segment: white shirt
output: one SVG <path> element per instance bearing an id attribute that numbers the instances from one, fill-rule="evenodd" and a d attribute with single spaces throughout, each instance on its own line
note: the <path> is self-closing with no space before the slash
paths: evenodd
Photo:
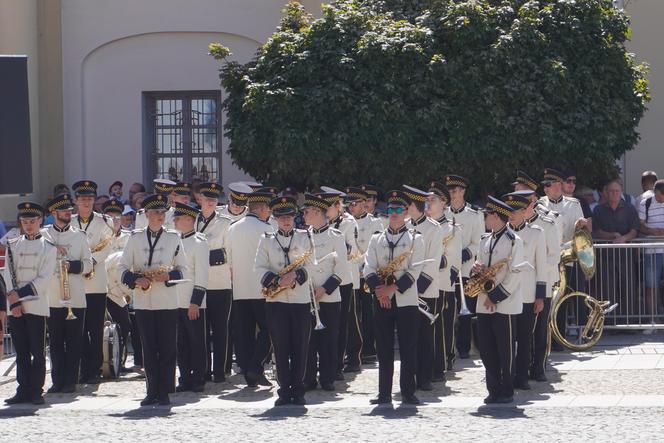
<path id="1" fill-rule="evenodd" d="M 481 212 L 472 208 L 470 204 L 466 203 L 459 209 L 452 209 L 451 206 L 447 207 L 445 214 L 446 218 L 456 224 L 460 225 L 461 229 L 460 231 L 462 240 L 462 255 L 465 249 L 466 251 L 467 260 L 462 260 L 462 277 L 469 277 L 476 256 L 479 248 L 480 239 L 485 232 L 484 218 Z"/>
<path id="2" fill-rule="evenodd" d="M 648 215 L 646 223 L 646 200 L 651 197 L 647 197 L 641 201 L 638 207 L 639 219 L 644 222 L 647 228 L 654 229 L 660 229 L 664 228 L 664 203 L 658 203 L 653 193 L 650 202 L 651 202 L 647 212 Z M 664 253 L 664 249 L 655 249 L 649 248 L 644 252 L 649 254 Z"/>
<path id="3" fill-rule="evenodd" d="M 83 231 L 87 234 L 88 242 L 92 252 L 94 274 L 91 279 L 85 278 L 85 288 L 86 294 L 103 294 L 107 293 L 107 276 L 105 266 L 105 260 L 110 253 L 113 234 L 112 221 L 107 217 L 98 213 L 93 212 L 89 220 L 85 224 L 78 214 L 72 216 L 71 224 L 73 227 Z M 96 252 L 93 250 L 102 245 L 102 241 L 106 243 L 103 249 Z"/>
<path id="4" fill-rule="evenodd" d="M 435 299 L 439 297 L 439 271 L 441 258 L 443 251 L 443 231 L 438 222 L 423 215 L 417 220 L 410 219 L 408 223 L 409 227 L 416 230 L 423 237 L 424 249 L 424 263 L 419 277 L 416 283 L 418 290 L 419 296 L 430 299 Z"/>
<path id="5" fill-rule="evenodd" d="M 306 268 L 314 288 L 319 287 L 324 287 L 327 293 L 320 299 L 320 303 L 341 302 L 341 297 L 338 287 L 344 280 L 348 281 L 350 278 L 350 271 L 347 258 L 347 250 L 343 234 L 338 230 L 327 225 L 319 230 L 311 229 L 310 231 L 314 244 L 316 261 L 311 260 L 307 265 Z"/>

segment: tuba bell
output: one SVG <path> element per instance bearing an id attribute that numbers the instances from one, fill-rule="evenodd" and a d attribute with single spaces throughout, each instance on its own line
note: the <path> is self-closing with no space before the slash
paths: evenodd
<path id="1" fill-rule="evenodd" d="M 587 294 L 580 292 L 567 292 L 566 265 L 571 263 L 578 262 L 581 269 L 586 278 L 590 279 L 594 276 L 596 268 L 594 248 L 592 239 L 589 233 L 582 229 L 576 229 L 572 240 L 562 245 L 561 258 L 559 265 L 559 272 L 560 280 L 554 290 L 549 321 L 552 337 L 561 345 L 568 349 L 575 351 L 581 351 L 589 349 L 599 341 L 603 332 L 605 316 L 616 308 L 617 304 L 609 306 L 610 302 L 598 300 Z M 577 342 L 573 342 L 567 339 L 565 332 L 558 329 L 557 315 L 567 315 L 566 310 L 560 309 L 567 300 L 571 300 L 576 298 L 580 299 L 588 309 L 589 313 L 586 322 L 579 334 Z"/>

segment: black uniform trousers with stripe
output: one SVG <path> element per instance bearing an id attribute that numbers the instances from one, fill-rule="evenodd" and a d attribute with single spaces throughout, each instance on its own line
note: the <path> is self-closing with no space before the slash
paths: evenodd
<path id="1" fill-rule="evenodd" d="M 434 353 L 434 326 L 426 316 L 418 311 L 418 323 L 417 358 L 417 387 L 420 388 L 427 384 L 431 383 L 433 375 Z M 422 298 L 426 303 L 428 308 L 428 312 L 435 313 L 437 298 Z M 438 318 L 434 323 L 439 322 Z"/>
<path id="2" fill-rule="evenodd" d="M 147 384 L 147 397 L 153 398 L 164 397 L 175 390 L 175 381 L 177 334 L 178 309 L 152 310 L 136 309 L 135 313 L 140 332 L 143 352 L 143 360 Z"/>
<path id="3" fill-rule="evenodd" d="M 453 365 L 455 356 L 454 349 L 454 337 L 456 314 L 456 297 L 454 292 L 439 291 L 439 298 L 436 300 L 435 311 L 439 316 L 434 325 L 434 365 L 433 369 L 434 375 L 439 378 L 443 378 L 445 370 L 451 370 Z"/>
<path id="4" fill-rule="evenodd" d="M 207 374 L 212 375 L 220 381 L 225 379 L 225 373 L 227 372 L 229 355 L 228 350 L 230 345 L 229 338 L 231 313 L 233 304 L 232 293 L 231 289 L 216 290 L 218 289 L 208 289 L 206 293 L 206 318 L 207 322 L 206 329 L 207 355 Z"/>
<path id="5" fill-rule="evenodd" d="M 339 287 L 341 297 L 340 310 L 339 329 L 337 351 L 337 364 L 336 371 L 339 372 L 343 369 L 344 363 L 344 357 L 346 354 L 350 327 L 356 327 L 349 320 L 351 316 L 351 305 L 353 294 L 352 284 L 347 284 Z"/>
<path id="6" fill-rule="evenodd" d="M 86 299 L 87 305 L 84 325 L 83 342 L 83 352 L 81 358 L 81 375 L 84 380 L 100 375 L 103 358 L 103 334 L 106 311 L 107 296 L 106 293 L 91 293 L 86 295 Z"/>
<path id="7" fill-rule="evenodd" d="M 319 380 L 321 385 L 329 384 L 333 384 L 338 366 L 337 360 L 338 356 L 337 348 L 338 342 L 341 302 L 319 303 L 319 316 L 324 328 L 319 330 L 312 330 L 307 361 L 307 367 L 305 381 L 306 386 L 314 385 L 316 382 L 316 374 L 320 373 Z M 315 319 L 313 319 L 311 324 L 315 326 Z"/>
<path id="8" fill-rule="evenodd" d="M 522 383 L 527 381 L 529 377 L 529 373 L 531 365 L 533 336 L 536 316 L 533 311 L 534 303 L 524 303 L 522 313 L 516 316 L 516 329 L 515 333 L 516 345 L 516 350 L 514 378 L 516 382 Z"/>
<path id="9" fill-rule="evenodd" d="M 258 374 L 262 374 L 264 370 L 264 365 L 267 361 L 269 357 L 271 348 L 270 340 L 270 336 L 266 319 L 266 300 L 262 298 L 260 299 L 242 299 L 233 301 L 233 311 L 234 343 L 238 364 L 246 376 L 247 372 L 252 372 Z"/>
<path id="10" fill-rule="evenodd" d="M 45 380 L 46 367 L 45 360 L 45 339 L 46 317 L 32 314 L 24 314 L 20 317 L 9 316 L 8 325 L 11 330 L 12 341 L 16 352 L 17 394 L 28 399 L 37 395 L 41 395 Z"/>
<path id="11" fill-rule="evenodd" d="M 190 320 L 188 316 L 188 309 L 179 308 L 178 313 L 177 340 L 177 362 L 180 375 L 179 380 L 179 384 L 187 388 L 191 388 L 201 386 L 205 384 L 206 362 L 206 309 L 199 309 L 199 317 L 194 320 Z"/>
<path id="12" fill-rule="evenodd" d="M 513 384 L 512 369 L 513 365 L 514 323 L 515 316 L 497 313 L 492 314 L 477 314 L 478 322 L 478 335 L 481 357 L 486 373 L 486 384 L 489 394 L 498 397 L 513 397 Z"/>
<path id="13" fill-rule="evenodd" d="M 530 371 L 531 378 L 535 378 L 539 376 L 544 375 L 548 349 L 548 343 L 550 335 L 549 320 L 551 304 L 551 297 L 544 298 L 544 307 L 542 311 L 536 315 L 533 337 L 532 356 Z"/>
<path id="14" fill-rule="evenodd" d="M 83 336 L 83 327 L 85 319 L 85 308 L 72 308 L 75 319 L 67 320 L 68 308 L 50 308 L 50 315 L 47 321 L 49 333 L 49 347 L 51 362 L 51 377 L 53 386 L 60 388 L 71 385 L 75 385 L 78 381 L 80 362 L 82 350 Z"/>

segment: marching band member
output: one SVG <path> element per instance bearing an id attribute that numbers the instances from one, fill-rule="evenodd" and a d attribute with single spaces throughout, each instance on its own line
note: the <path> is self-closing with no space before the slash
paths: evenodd
<path id="1" fill-rule="evenodd" d="M 220 207 L 218 211 L 221 214 L 230 217 L 232 221 L 236 221 L 245 216 L 247 211 L 247 197 L 252 191 L 250 187 L 243 183 L 237 182 L 235 183 L 230 183 L 228 186 L 230 192 L 227 204 Z"/>
<path id="2" fill-rule="evenodd" d="M 560 233 L 557 225 L 554 219 L 539 213 L 536 209 L 539 202 L 535 193 L 537 185 L 532 179 L 528 178 L 530 185 L 523 187 L 520 193 L 527 197 L 531 203 L 525 210 L 525 216 L 528 224 L 539 227 L 544 231 L 546 248 L 547 276 L 546 298 L 544 298 L 542 310 L 536 314 L 533 334 L 532 355 L 530 371 L 530 378 L 539 381 L 546 381 L 545 369 L 549 336 L 549 316 L 553 292 L 552 287 L 559 279 L 559 272 L 558 265 L 560 260 L 561 246 L 559 241 Z M 525 173 L 521 174 L 527 177 Z"/>
<path id="3" fill-rule="evenodd" d="M 478 335 L 480 354 L 486 373 L 486 383 L 489 394 L 484 400 L 485 403 L 511 403 L 513 399 L 512 375 L 514 335 L 514 317 L 522 311 L 522 301 L 519 290 L 520 282 L 517 266 L 523 262 L 523 242 L 507 225 L 508 217 L 512 211 L 512 207 L 489 195 L 489 200 L 484 210 L 486 226 L 491 232 L 482 236 L 477 259 L 472 268 L 473 275 L 483 272 L 488 268 L 503 262 L 502 268 L 496 273 L 494 281 L 495 287 L 488 292 L 481 292 L 477 298 Z"/>
<path id="4" fill-rule="evenodd" d="M 480 238 L 485 233 L 484 219 L 478 210 L 465 201 L 465 193 L 468 186 L 468 180 L 464 177 L 457 175 L 447 175 L 444 182 L 450 193 L 450 204 L 446 211 L 446 217 L 459 225 L 462 238 L 462 267 L 461 271 L 464 282 L 468 279 L 479 246 Z M 458 316 L 458 334 L 456 338 L 456 346 L 460 358 L 468 358 L 473 336 L 472 318 L 475 313 L 477 298 L 466 297 L 465 302 L 472 315 Z M 454 348 L 450 349 L 452 362 L 455 360 L 456 354 Z M 460 302 L 460 290 L 457 285 L 457 298 Z"/>
<path id="5" fill-rule="evenodd" d="M 374 307 L 371 294 L 363 290 L 365 281 L 361 274 L 364 263 L 360 261 L 358 265 L 358 271 L 360 275 L 359 289 L 355 293 L 355 306 L 362 333 L 361 337 L 355 337 L 350 329 L 349 342 L 350 350 L 361 349 L 362 363 L 374 361 L 376 356 L 374 330 Z M 383 230 L 382 224 L 366 211 L 366 202 L 368 195 L 359 187 L 349 187 L 345 189 L 348 212 L 357 220 L 358 232 L 355 241 L 359 252 L 365 253 L 372 235 Z M 348 365 L 344 368 L 344 372 L 359 372 L 361 367 Z"/>
<path id="6" fill-rule="evenodd" d="M 83 274 L 92 271 L 92 257 L 87 237 L 83 231 L 76 230 L 70 225 L 74 206 L 68 194 L 63 194 L 51 200 L 46 207 L 54 217 L 54 223 L 43 229 L 42 233 L 57 249 L 56 271 L 50 281 L 48 292 L 50 311 L 48 322 L 52 386 L 47 392 L 52 393 L 64 392 L 71 393 L 75 391 L 78 379 L 83 337 L 86 302 Z"/>
<path id="7" fill-rule="evenodd" d="M 265 233 L 260 241 L 255 262 L 256 273 L 261 276 L 260 283 L 267 291 L 277 287 L 284 289 L 275 296 L 268 295 L 265 309 L 276 361 L 276 370 L 279 383 L 278 396 L 274 406 L 279 406 L 291 403 L 298 405 L 306 405 L 304 380 L 307 361 L 307 354 L 311 329 L 310 294 L 309 277 L 305 267 L 306 262 L 315 254 L 313 242 L 308 231 L 294 229 L 294 218 L 297 211 L 296 201 L 291 197 L 277 197 L 270 201 L 270 207 L 278 225 L 278 231 L 273 233 Z M 290 266 L 294 268 L 287 273 L 282 271 Z"/>
<path id="8" fill-rule="evenodd" d="M 438 275 L 439 295 L 436 301 L 434 313 L 440 315 L 434 325 L 434 352 L 433 375 L 432 381 L 436 382 L 445 381 L 445 371 L 453 369 L 454 325 L 457 313 L 455 291 L 461 266 L 462 235 L 459 231 L 459 227 L 454 225 L 452 221 L 447 219 L 445 215 L 446 206 L 450 200 L 449 192 L 444 184 L 434 181 L 430 185 L 429 190 L 427 215 L 439 223 L 442 231 L 442 239 L 443 250 L 439 265 Z"/>
<path id="9" fill-rule="evenodd" d="M 353 328 L 354 337 L 361 337 L 361 332 L 357 318 L 354 303 L 354 289 L 359 289 L 359 272 L 356 262 L 363 260 L 363 255 L 358 252 L 355 239 L 357 232 L 357 223 L 353 216 L 343 211 L 341 200 L 345 194 L 333 188 L 321 187 L 323 192 L 316 194 L 330 204 L 327 210 L 327 216 L 330 226 L 341 231 L 345 241 L 347 253 L 351 260 L 347 260 L 348 271 L 342 277 L 342 282 L 339 288 L 341 300 L 340 310 L 341 314 L 339 325 L 339 338 L 337 348 L 336 371 L 335 380 L 343 380 L 344 356 L 348 359 L 349 368 L 359 368 L 361 363 L 361 345 L 355 349 L 347 349 L 349 328 Z M 360 340 L 355 340 L 355 343 L 361 344 Z"/>
<path id="10" fill-rule="evenodd" d="M 119 268 L 123 283 L 134 291 L 134 306 L 141 336 L 147 385 L 147 395 L 141 402 L 141 406 L 157 404 L 170 405 L 169 393 L 174 391 L 176 356 L 176 329 L 178 310 L 177 288 L 168 281 L 183 279 L 183 272 L 186 266 L 186 259 L 180 237 L 176 232 L 163 227 L 167 205 L 167 198 L 161 195 L 152 195 L 144 200 L 143 205 L 148 222 L 148 227 L 135 230 L 127 241 Z"/>
<path id="11" fill-rule="evenodd" d="M 350 279 L 350 270 L 347 258 L 347 249 L 343 233 L 328 224 L 327 211 L 331 204 L 323 198 L 305 193 L 304 208 L 304 222 L 311 227 L 311 234 L 315 248 L 315 261 L 306 266 L 310 277 L 314 296 L 318 305 L 315 309 L 319 309 L 319 317 L 324 328 L 312 332 L 308 353 L 305 385 L 307 389 L 314 389 L 317 385 L 316 374 L 320 373 L 319 382 L 324 391 L 333 391 L 335 378 L 338 366 L 338 343 L 339 327 L 341 316 L 341 295 L 339 289 L 342 282 Z"/>
<path id="12" fill-rule="evenodd" d="M 520 288 L 523 304 L 522 312 L 516 316 L 516 341 L 517 347 L 513 385 L 515 389 L 529 390 L 528 378 L 531 365 L 533 336 L 536 316 L 543 310 L 547 287 L 548 273 L 546 242 L 544 230 L 538 226 L 532 225 L 526 221 L 526 210 L 531 204 L 529 197 L 521 192 L 513 192 L 502 197 L 503 201 L 513 209 L 509 216 L 509 228 L 522 239 L 524 259 L 533 267 L 522 271 L 520 275 L 521 280 Z"/>
<path id="13" fill-rule="evenodd" d="M 121 339 L 120 346 L 120 353 L 124 357 L 132 325 L 128 302 L 131 298 L 131 291 L 121 282 L 121 275 L 117 272 L 122 253 L 132 231 L 122 229 L 121 220 L 124 205 L 118 200 L 112 199 L 104 203 L 102 210 L 103 214 L 112 222 L 113 236 L 111 247 L 111 252 L 106 259 L 105 264 L 107 275 L 107 283 L 108 287 L 106 308 L 113 321 L 119 326 Z M 134 346 L 134 359 L 136 364 L 137 355 L 140 351 L 140 346 Z M 137 337 L 132 337 L 132 345 L 140 340 L 136 332 Z M 120 371 L 125 371 L 123 362 Z"/>
<path id="14" fill-rule="evenodd" d="M 154 191 L 156 195 L 160 195 L 168 201 L 167 205 L 170 205 L 170 200 L 173 190 L 177 183 L 171 180 L 165 179 L 154 179 L 153 182 Z M 138 229 L 144 228 L 149 224 L 144 210 L 142 209 L 136 213 L 135 228 Z M 165 216 L 164 228 L 174 229 L 173 218 L 173 208 L 169 206 Z"/>
<path id="15" fill-rule="evenodd" d="M 209 182 L 200 184 L 199 190 L 200 194 L 201 212 L 197 218 L 196 227 L 197 231 L 205 236 L 210 250 L 208 260 L 209 268 L 209 279 L 206 283 L 207 291 L 206 301 L 207 305 L 206 314 L 206 340 L 211 346 L 213 352 L 210 359 L 210 352 L 206 350 L 208 357 L 208 370 L 212 380 L 217 383 L 225 381 L 225 375 L 227 367 L 229 335 L 229 322 L 233 300 L 231 285 L 231 273 L 227 258 L 226 246 L 228 231 L 232 222 L 230 218 L 216 212 L 222 186 Z"/>
<path id="16" fill-rule="evenodd" d="M 408 208 L 409 220 L 408 226 L 422 236 L 424 247 L 424 263 L 416 283 L 418 295 L 426 305 L 424 309 L 433 315 L 436 309 L 436 303 L 439 296 L 439 272 L 440 262 L 443 250 L 443 231 L 438 222 L 426 216 L 425 207 L 429 193 L 407 185 L 403 185 L 404 194 L 411 200 Z M 434 325 L 426 315 L 419 315 L 419 326 L 417 346 L 417 371 L 416 376 L 418 389 L 424 391 L 434 390 L 432 386 L 434 355 Z"/>
<path id="17" fill-rule="evenodd" d="M 379 368 L 379 395 L 370 402 L 374 404 L 391 403 L 392 381 L 394 369 L 394 330 L 396 325 L 399 344 L 401 361 L 400 382 L 402 401 L 407 404 L 420 404 L 419 399 L 415 395 L 416 384 L 418 316 L 418 304 L 417 283 L 423 264 L 425 251 L 422 236 L 408 229 L 405 222 L 410 202 L 407 196 L 401 191 L 389 191 L 387 199 L 388 206 L 387 210 L 390 220 L 388 228 L 371 238 L 366 252 L 364 269 L 367 285 L 375 295 L 376 315 L 376 333 Z"/>
<path id="18" fill-rule="evenodd" d="M 83 383 L 94 384 L 99 383 L 103 354 L 103 332 L 106 309 L 107 277 L 105 266 L 105 261 L 110 252 L 113 238 L 113 231 L 107 218 L 101 214 L 92 211 L 97 193 L 97 184 L 90 180 L 82 180 L 73 184 L 72 188 L 78 213 L 72 217 L 72 226 L 86 233 L 92 254 L 93 266 L 91 273 L 85 274 L 86 308 L 83 339 L 83 351 L 81 359 L 81 379 Z"/>
<path id="19" fill-rule="evenodd" d="M 46 319 L 49 315 L 48 289 L 55 270 L 57 249 L 39 233 L 44 211 L 41 206 L 31 202 L 25 202 L 18 205 L 18 216 L 23 234 L 16 238 L 8 241 L 5 253 L 5 265 L 3 277 L 7 286 L 7 303 L 9 307 L 9 326 L 12 332 L 12 339 L 16 354 L 16 376 L 18 387 L 15 395 L 5 400 L 6 404 L 31 403 L 39 405 L 44 403 L 42 391 L 45 380 L 45 333 Z"/>
<path id="20" fill-rule="evenodd" d="M 175 207 L 176 203 L 179 203 L 187 205 L 191 204 L 192 188 L 191 183 L 181 181 L 176 183 L 173 187 L 170 196 L 173 214 L 173 218 L 175 215 Z"/>
<path id="21" fill-rule="evenodd" d="M 263 374 L 265 361 L 269 358 L 270 348 L 270 340 L 265 313 L 265 300 L 261 292 L 261 276 L 254 268 L 259 242 L 264 233 L 274 231 L 268 222 L 270 215 L 269 202 L 274 197 L 272 193 L 255 191 L 248 195 L 248 212 L 245 217 L 232 224 L 229 229 L 226 247 L 229 265 L 231 269 L 233 285 L 233 337 L 238 365 L 242 370 L 248 386 L 255 387 L 259 383 L 266 386 L 272 385 Z"/>
<path id="22" fill-rule="evenodd" d="M 199 211 L 191 206 L 176 202 L 174 210 L 174 222 L 177 230 L 181 235 L 183 249 L 187 262 L 184 274 L 185 279 L 190 280 L 177 285 L 178 301 L 179 307 L 177 329 L 177 360 L 180 377 L 176 391 L 181 392 L 187 391 L 204 392 L 206 365 L 206 309 L 205 299 L 208 280 L 208 271 L 213 268 L 209 265 L 210 250 L 204 234 L 196 233 L 195 224 L 199 216 Z M 203 193 L 207 188 L 203 186 Z"/>
<path id="23" fill-rule="evenodd" d="M 571 240 L 574 234 L 575 229 L 587 226 L 587 221 L 583 216 L 583 212 L 580 203 L 576 198 L 564 196 L 562 191 L 563 173 L 553 168 L 547 168 L 544 172 L 544 176 L 542 182 L 543 188 L 546 195 L 539 200 L 539 204 L 550 211 L 554 211 L 559 214 L 559 218 L 561 234 L 561 244 Z"/>
<path id="24" fill-rule="evenodd" d="M 388 223 L 388 219 L 383 216 L 379 216 L 376 212 L 376 206 L 378 201 L 380 190 L 377 186 L 369 184 L 364 184 L 359 187 L 366 193 L 367 197 L 365 204 L 365 209 L 370 216 L 374 218 L 374 220 L 381 224 L 381 228 L 385 229 L 384 228 L 384 224 Z"/>

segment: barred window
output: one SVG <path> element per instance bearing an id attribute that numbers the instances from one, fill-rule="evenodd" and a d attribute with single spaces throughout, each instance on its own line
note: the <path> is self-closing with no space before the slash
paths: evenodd
<path id="1" fill-rule="evenodd" d="M 221 178 L 221 132 L 220 91 L 179 91 L 177 92 L 147 92 L 143 93 L 145 114 L 144 152 L 146 183 L 155 178 L 166 178 L 175 181 L 188 181 L 197 180 L 218 182 Z"/>

